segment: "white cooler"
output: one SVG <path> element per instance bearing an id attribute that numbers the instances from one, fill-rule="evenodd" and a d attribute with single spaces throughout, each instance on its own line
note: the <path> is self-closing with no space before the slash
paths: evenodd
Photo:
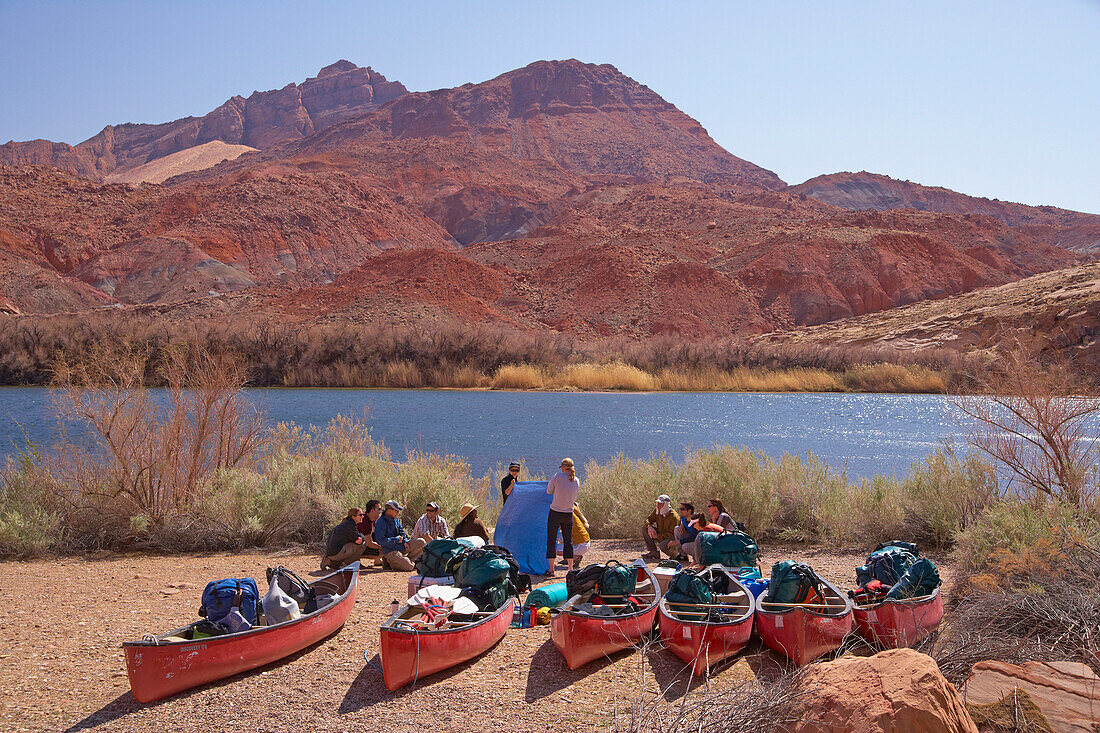
<path id="1" fill-rule="evenodd" d="M 672 568 L 660 567 L 655 567 L 652 571 L 657 579 L 660 588 L 661 596 L 665 593 L 673 577 L 678 571 Z"/>
<path id="2" fill-rule="evenodd" d="M 408 578 L 408 589 L 407 597 L 411 598 L 420 588 L 435 585 L 453 585 L 455 579 L 451 576 L 439 577 L 424 577 L 418 574 L 414 574 Z"/>

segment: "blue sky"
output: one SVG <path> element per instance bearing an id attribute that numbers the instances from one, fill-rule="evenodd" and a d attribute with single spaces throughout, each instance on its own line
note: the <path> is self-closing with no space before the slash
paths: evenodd
<path id="1" fill-rule="evenodd" d="M 67 2 L 0 0 L 0 141 L 40 138 L 76 143 L 117 122 L 159 122 L 209 111 L 229 97 L 300 81 L 340 57 L 373 68 L 417 91 L 482 81 L 540 58 L 569 58 L 613 64 L 702 122 L 717 142 L 736 155 L 773 170 L 789 183 L 840 170 L 868 170 L 973 194 L 1100 213 L 1100 0 L 965 2 L 457 2 Z"/>

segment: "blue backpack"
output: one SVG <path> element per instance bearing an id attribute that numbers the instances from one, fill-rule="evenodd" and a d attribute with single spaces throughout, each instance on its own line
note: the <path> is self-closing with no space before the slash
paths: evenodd
<path id="1" fill-rule="evenodd" d="M 250 624 L 255 625 L 257 620 L 258 585 L 253 578 L 232 578 L 209 582 L 202 593 L 202 605 L 198 613 L 212 622 L 220 622 L 234 606 L 238 591 L 240 592 L 240 613 Z"/>

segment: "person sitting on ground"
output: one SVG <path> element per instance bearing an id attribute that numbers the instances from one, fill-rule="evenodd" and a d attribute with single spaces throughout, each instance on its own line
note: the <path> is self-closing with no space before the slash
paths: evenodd
<path id="1" fill-rule="evenodd" d="M 734 530 L 738 528 L 736 523 L 726 511 L 721 500 L 716 498 L 711 498 L 707 505 L 707 511 L 710 515 L 709 522 L 719 526 L 724 530 Z"/>
<path id="2" fill-rule="evenodd" d="M 404 507 L 395 500 L 389 500 L 374 527 L 374 536 L 383 553 L 383 567 L 401 571 L 410 572 L 414 570 L 414 561 L 421 553 L 426 543 L 422 538 L 409 540 L 398 518 Z"/>
<path id="3" fill-rule="evenodd" d="M 460 509 L 460 522 L 456 525 L 454 535 L 455 538 L 478 536 L 485 540 L 486 544 L 490 542 L 488 530 L 483 521 L 478 518 L 477 511 L 478 507 L 466 502 Z"/>
<path id="4" fill-rule="evenodd" d="M 381 566 L 382 562 L 381 549 L 373 537 L 374 524 L 382 513 L 382 506 L 380 500 L 372 499 L 366 503 L 363 516 L 357 524 L 357 529 L 364 538 L 364 547 L 363 556 L 375 557 L 374 566 Z"/>
<path id="5" fill-rule="evenodd" d="M 501 498 L 502 506 L 506 503 L 511 494 L 514 489 L 514 485 L 518 479 L 520 471 L 520 465 L 515 462 L 510 462 L 508 472 L 501 480 Z"/>
<path id="6" fill-rule="evenodd" d="M 361 558 L 365 548 L 364 539 L 357 529 L 357 522 L 365 515 L 360 507 L 352 507 L 348 512 L 345 518 L 332 529 L 327 539 L 325 553 L 322 557 L 320 566 L 322 571 L 330 568 L 339 569 Z"/>
<path id="7" fill-rule="evenodd" d="M 659 560 L 662 550 L 670 557 L 678 557 L 680 553 L 680 547 L 674 536 L 674 530 L 678 523 L 678 518 L 671 510 L 671 499 L 666 495 L 661 495 L 656 500 L 656 508 L 647 518 L 644 525 L 644 537 L 648 550 L 645 560 Z"/>
<path id="8" fill-rule="evenodd" d="M 692 516 L 692 525 L 698 535 L 699 532 L 711 532 L 720 533 L 724 531 L 722 526 L 707 521 L 706 514 L 698 513 Z M 690 556 L 695 565 L 702 565 L 701 557 L 702 547 L 702 542 L 696 541 L 691 544 Z"/>
<path id="9" fill-rule="evenodd" d="M 694 528 L 692 517 L 695 515 L 694 506 L 691 502 L 683 501 L 679 507 L 680 522 L 674 529 L 674 537 L 679 542 L 681 555 L 676 559 L 686 561 L 693 552 L 695 538 L 699 531 Z"/>
<path id="10" fill-rule="evenodd" d="M 424 539 L 426 543 L 439 538 L 446 538 L 450 536 L 446 520 L 441 516 L 438 502 L 428 502 L 426 512 L 419 518 L 414 526 L 412 536 L 414 540 L 420 538 Z"/>

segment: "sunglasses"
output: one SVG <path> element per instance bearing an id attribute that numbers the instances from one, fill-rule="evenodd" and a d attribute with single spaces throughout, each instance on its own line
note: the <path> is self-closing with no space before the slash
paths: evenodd
<path id="1" fill-rule="evenodd" d="M 519 469 L 517 468 L 512 468 L 514 469 L 509 469 L 509 473 L 519 473 Z"/>
<path id="2" fill-rule="evenodd" d="M 428 509 L 427 507 L 427 512 L 437 512 L 438 510 L 438 509 L 430 507 Z"/>

